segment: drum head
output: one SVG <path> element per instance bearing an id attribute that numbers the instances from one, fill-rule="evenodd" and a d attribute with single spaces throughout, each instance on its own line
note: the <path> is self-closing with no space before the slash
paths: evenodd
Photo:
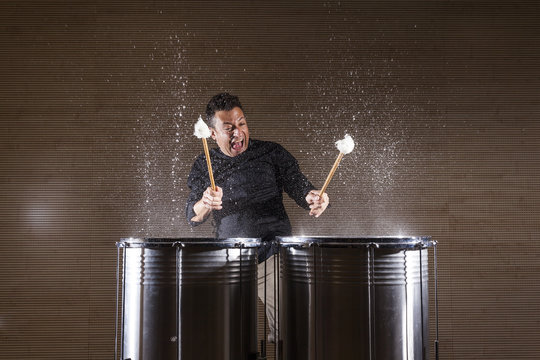
<path id="1" fill-rule="evenodd" d="M 170 247 L 174 246 L 175 241 L 171 239 L 161 238 L 124 238 L 120 240 L 122 241 L 116 243 L 116 246 L 120 248 L 153 248 Z"/>
<path id="2" fill-rule="evenodd" d="M 303 236 L 299 237 L 277 237 L 276 240 L 281 247 L 309 247 L 313 246 L 324 247 L 364 247 L 387 248 L 422 248 L 434 246 L 436 242 L 432 240 L 430 236 L 418 237 L 348 237 Z"/>
<path id="3" fill-rule="evenodd" d="M 224 239 L 208 238 L 125 238 L 116 243 L 117 247 L 130 248 L 146 248 L 169 247 L 178 246 L 182 247 L 191 246 L 214 246 L 218 248 L 250 248 L 259 247 L 261 244 L 261 239 L 257 238 L 228 238 Z"/>

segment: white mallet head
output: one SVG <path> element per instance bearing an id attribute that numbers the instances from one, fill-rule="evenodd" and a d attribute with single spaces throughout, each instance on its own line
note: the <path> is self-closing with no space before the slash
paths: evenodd
<path id="1" fill-rule="evenodd" d="M 336 146 L 339 151 L 345 155 L 348 154 L 353 151 L 355 144 L 353 139 L 352 139 L 347 133 L 344 138 L 342 140 L 336 141 Z"/>
<path id="2" fill-rule="evenodd" d="M 201 116 L 200 115 L 197 122 L 195 125 L 195 129 L 194 134 L 197 138 L 201 139 L 202 138 L 207 138 L 211 136 L 211 132 L 209 128 L 205 122 L 203 120 Z"/>

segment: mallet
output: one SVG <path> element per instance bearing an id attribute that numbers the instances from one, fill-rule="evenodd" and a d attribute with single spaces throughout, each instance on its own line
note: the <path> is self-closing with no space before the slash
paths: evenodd
<path id="1" fill-rule="evenodd" d="M 201 115 L 196 123 L 195 128 L 194 135 L 202 140 L 209 174 L 211 185 L 212 190 L 215 191 L 217 190 L 214 180 L 210 157 L 207 141 L 206 139 L 211 136 L 211 132 L 207 124 L 203 121 Z"/>
<path id="2" fill-rule="evenodd" d="M 354 148 L 354 141 L 349 135 L 345 135 L 344 139 L 340 140 L 336 142 L 336 147 L 340 152 L 323 186 L 320 191 L 319 197 L 323 198 L 322 197 L 326 190 L 331 180 L 335 173 L 340 162 L 344 155 L 349 154 Z"/>

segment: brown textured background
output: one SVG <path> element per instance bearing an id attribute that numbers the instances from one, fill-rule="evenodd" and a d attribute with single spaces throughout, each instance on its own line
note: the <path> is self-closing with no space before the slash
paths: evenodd
<path id="1" fill-rule="evenodd" d="M 296 156 L 306 174 L 320 187 L 337 154 L 333 142 L 348 132 L 358 141 L 356 151 L 345 158 L 328 191 L 334 206 L 316 221 L 288 200 L 287 205 L 297 235 L 430 235 L 439 241 L 440 359 L 536 359 L 540 350 L 540 89 L 540 8 L 537 2 L 509 1 L 394 1 L 372 2 L 348 1 L 259 2 L 247 1 L 159 1 L 135 2 L 1 1 L 0 6 L 0 226 L 0 359 L 111 359 L 114 355 L 116 241 L 127 236 L 211 236 L 209 224 L 191 231 L 184 219 L 187 172 L 202 146 L 191 134 L 194 123 L 212 94 L 225 90 L 241 96 L 253 138 L 278 141 Z"/>

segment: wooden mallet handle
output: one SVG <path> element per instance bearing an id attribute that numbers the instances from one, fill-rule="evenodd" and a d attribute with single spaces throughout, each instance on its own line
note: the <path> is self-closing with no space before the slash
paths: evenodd
<path id="1" fill-rule="evenodd" d="M 320 191 L 319 197 L 323 198 L 322 197 L 326 190 L 329 184 L 337 169 L 340 162 L 343 157 L 344 154 L 340 152 L 340 153 L 337 158 L 323 186 Z"/>
<path id="2" fill-rule="evenodd" d="M 211 184 L 211 187 L 213 191 L 216 191 L 217 189 L 215 185 L 213 174 L 212 167 L 210 159 L 209 151 L 207 142 L 206 138 L 203 137 L 202 139 L 208 169 L 209 173 L 210 180 Z"/>

